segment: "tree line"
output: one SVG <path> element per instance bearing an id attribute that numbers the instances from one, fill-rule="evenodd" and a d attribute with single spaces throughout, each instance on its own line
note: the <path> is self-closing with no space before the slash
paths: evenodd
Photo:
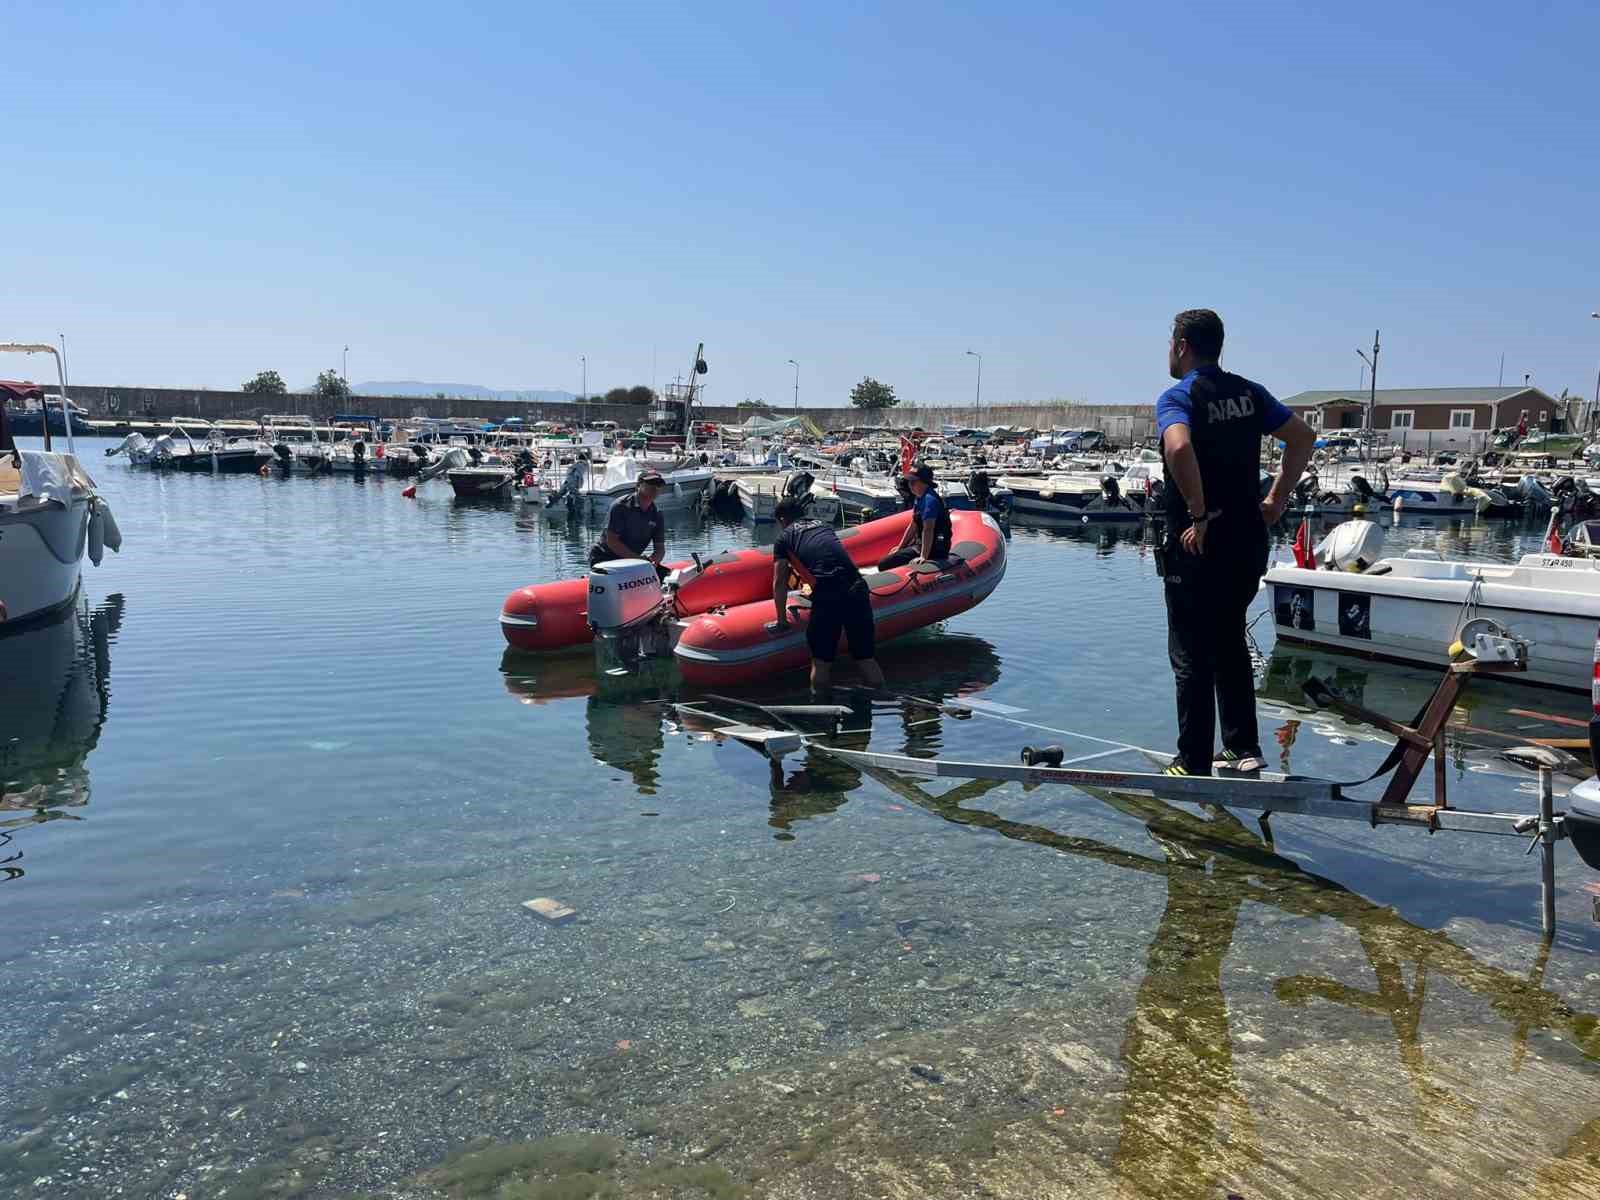
<path id="1" fill-rule="evenodd" d="M 867 376 L 852 388 L 849 397 L 851 405 L 860 409 L 877 410 L 895 407 L 900 403 L 893 386 Z M 641 384 L 630 387 L 615 387 L 604 393 L 581 398 L 584 402 L 598 402 L 611 405 L 644 407 L 654 403 L 657 398 L 656 391 Z M 257 395 L 287 395 L 289 390 L 280 374 L 274 370 L 263 370 L 240 386 L 241 392 Z M 311 393 L 319 398 L 342 399 L 352 394 L 347 381 L 331 369 L 320 372 Z M 739 408 L 759 408 L 771 411 L 765 401 L 747 401 L 740 404 Z"/>

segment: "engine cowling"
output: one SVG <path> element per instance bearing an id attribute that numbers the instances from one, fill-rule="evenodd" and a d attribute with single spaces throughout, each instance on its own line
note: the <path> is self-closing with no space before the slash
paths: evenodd
<path id="1" fill-rule="evenodd" d="M 602 633 L 625 628 L 649 619 L 660 610 L 662 599 L 661 584 L 653 563 L 639 559 L 620 559 L 601 563 L 591 568 L 588 579 L 588 622 L 596 632 Z"/>

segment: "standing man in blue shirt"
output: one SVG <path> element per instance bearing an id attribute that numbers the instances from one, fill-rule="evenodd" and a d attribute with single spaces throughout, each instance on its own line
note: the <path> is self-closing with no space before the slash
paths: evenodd
<path id="1" fill-rule="evenodd" d="M 1168 614 L 1169 654 L 1176 681 L 1179 734 L 1178 751 L 1165 773 L 1176 775 L 1211 775 L 1213 768 L 1252 772 L 1263 769 L 1245 617 L 1266 567 L 1270 527 L 1278 521 L 1309 460 L 1315 433 L 1260 385 L 1219 368 L 1225 328 L 1215 311 L 1200 309 L 1179 313 L 1174 321 L 1168 357 L 1169 374 L 1179 382 L 1161 395 L 1156 407 L 1165 473 L 1165 540 L 1159 560 Z M 1264 436 L 1272 436 L 1286 444 L 1281 467 L 1264 500 L 1260 495 L 1260 448 Z M 1213 760 L 1213 732 L 1220 708 L 1223 752 Z"/>
<path id="2" fill-rule="evenodd" d="M 898 547 L 878 563 L 878 570 L 885 571 L 919 560 L 947 558 L 950 552 L 953 530 L 948 508 L 938 491 L 932 468 L 925 463 L 918 463 L 903 476 L 912 496 L 912 519 Z"/>

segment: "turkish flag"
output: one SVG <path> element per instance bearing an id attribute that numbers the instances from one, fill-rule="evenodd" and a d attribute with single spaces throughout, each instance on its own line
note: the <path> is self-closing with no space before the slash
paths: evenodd
<path id="1" fill-rule="evenodd" d="M 1306 569 L 1312 565 L 1311 557 L 1309 523 L 1308 518 L 1303 518 L 1292 545 L 1293 552 L 1297 567 Z"/>

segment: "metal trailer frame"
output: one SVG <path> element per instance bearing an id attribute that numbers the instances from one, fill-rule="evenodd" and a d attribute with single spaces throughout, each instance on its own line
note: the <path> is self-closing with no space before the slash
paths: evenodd
<path id="1" fill-rule="evenodd" d="M 1077 765 L 1125 752 L 1150 753 L 1137 746 L 1064 730 L 1050 730 L 1112 747 L 1049 766 L 929 758 L 832 746 L 823 735 L 800 732 L 787 718 L 796 715 L 829 716 L 836 722 L 847 710 L 829 706 L 767 706 L 715 695 L 711 699 L 756 710 L 789 728 L 775 728 L 735 719 L 683 702 L 674 706 L 679 712 L 721 723 L 717 732 L 764 753 L 777 771 L 785 754 L 809 748 L 844 762 L 920 777 L 1050 784 L 1153 796 L 1158 799 L 1258 812 L 1264 829 L 1272 813 L 1417 827 L 1427 830 L 1522 837 L 1541 850 L 1541 926 L 1546 941 L 1555 934 L 1555 845 L 1567 835 L 1563 814 L 1554 810 L 1554 772 L 1561 758 L 1546 748 L 1532 748 L 1529 757 L 1539 775 L 1539 810 L 1536 814 L 1476 811 L 1449 807 L 1445 788 L 1444 725 L 1462 689 L 1478 672 L 1496 673 L 1524 669 L 1521 662 L 1491 662 L 1467 658 L 1449 665 L 1414 725 L 1403 724 L 1350 703 L 1325 688 L 1313 702 L 1393 734 L 1399 741 L 1389 760 L 1369 779 L 1346 783 L 1265 772 L 1204 777 L 1168 775 L 1156 772 L 1094 769 Z M 938 703 L 903 697 L 933 709 L 989 716 L 1036 728 L 1006 715 L 1006 706 L 956 700 Z M 1434 803 L 1411 803 L 1408 798 L 1431 754 L 1434 759 Z M 1374 801 L 1344 794 L 1393 771 L 1382 797 Z"/>

